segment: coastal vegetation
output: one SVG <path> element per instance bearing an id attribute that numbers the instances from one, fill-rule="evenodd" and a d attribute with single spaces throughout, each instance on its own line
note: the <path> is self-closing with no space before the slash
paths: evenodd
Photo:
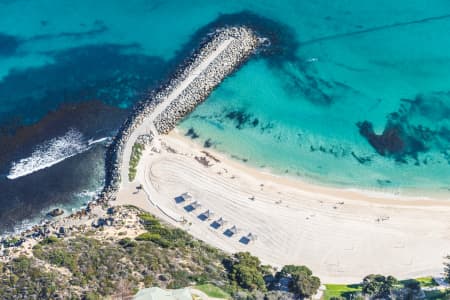
<path id="1" fill-rule="evenodd" d="M 142 151 L 145 149 L 145 145 L 137 142 L 133 145 L 129 164 L 129 181 L 133 181 L 135 178 L 137 170 L 137 166 L 142 155 Z"/>
<path id="2" fill-rule="evenodd" d="M 326 289 L 324 293 L 324 298 L 325 300 L 336 299 L 334 300 L 341 299 L 347 299 L 351 297 L 354 299 L 354 295 L 356 295 L 361 294 L 362 290 L 362 286 L 359 284 L 353 284 L 349 285 L 341 284 L 325 284 Z"/>
<path id="3" fill-rule="evenodd" d="M 255 290 L 267 291 L 265 280 L 264 282 L 264 276 L 270 274 L 270 266 L 262 266 L 259 259 L 253 256 L 249 252 L 235 253 L 232 258 L 225 263 L 229 266 L 229 277 L 235 290 L 238 286 L 239 287 L 253 291 Z"/>
<path id="4" fill-rule="evenodd" d="M 442 300 L 446 299 L 450 299 L 450 295 L 449 291 L 439 287 L 432 277 L 423 277 L 415 279 L 410 279 L 398 281 L 392 276 L 385 276 L 377 274 L 372 274 L 367 276 L 363 279 L 362 283 L 346 285 L 344 284 L 325 284 L 326 289 L 324 292 L 323 300 L 366 299 L 438 299 Z"/>
<path id="5" fill-rule="evenodd" d="M 288 279 L 288 286 L 290 292 L 303 298 L 308 298 L 312 296 L 316 293 L 320 286 L 320 279 L 312 274 L 311 270 L 305 266 L 288 265 L 283 267 L 281 271 L 276 274 L 277 281 L 280 282 L 282 278 Z"/>
<path id="6" fill-rule="evenodd" d="M 371 296 L 376 298 L 387 299 L 392 292 L 394 285 L 398 282 L 396 278 L 392 276 L 387 276 L 371 274 L 371 275 L 366 276 L 363 280 L 362 286 L 362 290 L 363 294 Z"/>
<path id="7" fill-rule="evenodd" d="M 139 228 L 133 236 L 126 233 L 126 219 L 119 220 L 118 226 L 110 229 L 100 227 L 62 238 L 51 235 L 44 238 L 33 247 L 29 256 L 20 255 L 0 264 L 0 299 L 102 299 L 106 297 L 135 294 L 141 288 L 156 286 L 164 288 L 177 289 L 192 285 L 212 297 L 228 299 L 306 299 L 317 293 L 321 281 L 305 266 L 287 265 L 277 271 L 273 267 L 261 264 L 260 260 L 247 252 L 241 252 L 230 255 L 199 241 L 186 232 L 162 223 L 154 216 L 131 206 L 108 211 L 110 217 L 127 215 L 128 220 L 133 219 Z M 372 274 L 365 277 L 361 283 L 353 285 L 327 285 L 323 295 L 323 300 L 365 299 L 450 299 L 448 291 L 440 290 L 433 278 L 429 277 L 399 281 L 395 277 Z M 450 278 L 450 256 L 445 263 L 445 277 Z M 103 236 L 103 231 L 115 229 L 116 235 Z"/>
<path id="8" fill-rule="evenodd" d="M 446 258 L 446 260 L 444 264 L 444 274 L 447 281 L 450 282 L 450 255 L 447 255 Z"/>
<path id="9" fill-rule="evenodd" d="M 96 228 L 84 233 L 61 238 L 52 235 L 43 239 L 34 246 L 29 256 L 20 255 L 0 265 L 0 299 L 50 299 L 54 298 L 73 299 L 101 299 L 111 296 L 135 294 L 140 288 L 156 286 L 175 289 L 194 285 L 212 297 L 234 298 L 243 299 L 267 296 L 271 299 L 278 299 L 276 295 L 286 294 L 293 298 L 295 293 L 307 295 L 300 286 L 311 286 L 309 282 L 310 271 L 304 266 L 287 266 L 280 272 L 276 273 L 272 267 L 261 265 L 260 260 L 247 252 L 235 254 L 231 256 L 196 239 L 182 230 L 163 224 L 152 215 L 131 207 L 127 207 L 127 213 L 133 212 L 138 218 L 141 227 L 145 232 L 134 237 L 122 233 L 125 228 L 118 228 L 116 237 L 103 238 L 95 234 L 95 230 L 104 231 L 106 228 Z M 286 277 L 296 278 L 290 293 L 279 291 L 280 281 Z M 309 288 L 308 293 L 316 292 Z"/>
<path id="10" fill-rule="evenodd" d="M 227 299 L 231 299 L 231 297 L 228 293 L 224 291 L 220 288 L 212 284 L 206 283 L 208 284 L 203 284 L 195 286 L 195 288 L 203 292 L 210 297 L 215 298 Z"/>

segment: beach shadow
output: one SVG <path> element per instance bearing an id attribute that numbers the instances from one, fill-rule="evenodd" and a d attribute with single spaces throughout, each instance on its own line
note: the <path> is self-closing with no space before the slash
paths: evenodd
<path id="1" fill-rule="evenodd" d="M 250 241 L 251 240 L 244 236 L 238 241 L 241 243 L 245 245 L 248 245 Z"/>
<path id="2" fill-rule="evenodd" d="M 183 198 L 184 197 L 178 196 L 174 198 L 177 205 L 178 204 L 179 204 L 185 201 L 185 199 Z"/>
<path id="3" fill-rule="evenodd" d="M 224 231 L 223 234 L 228 237 L 231 237 L 235 234 L 229 229 L 228 229 Z"/>
<path id="4" fill-rule="evenodd" d="M 221 227 L 221 223 L 220 225 L 217 221 L 215 221 L 211 223 L 210 226 L 211 227 L 215 229 L 217 229 Z"/>

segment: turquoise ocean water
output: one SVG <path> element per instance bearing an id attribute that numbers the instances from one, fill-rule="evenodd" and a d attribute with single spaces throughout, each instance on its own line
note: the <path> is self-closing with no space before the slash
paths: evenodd
<path id="1" fill-rule="evenodd" d="M 379 1 L 327 1 L 323 0 L 293 1 L 92 1 L 0 0 L 0 192 L 0 228 L 11 228 L 20 220 L 38 217 L 53 206 L 76 207 L 82 205 L 100 188 L 103 180 L 103 144 L 95 140 L 113 136 L 130 109 L 149 89 L 155 88 L 198 43 L 203 35 L 217 25 L 245 24 L 255 28 L 270 40 L 270 45 L 229 78 L 178 127 L 202 145 L 214 148 L 255 167 L 324 184 L 396 192 L 414 188 L 424 194 L 436 192 L 450 193 L 450 4 L 447 0 Z M 30 158 L 34 169 L 27 169 L 19 163 Z"/>

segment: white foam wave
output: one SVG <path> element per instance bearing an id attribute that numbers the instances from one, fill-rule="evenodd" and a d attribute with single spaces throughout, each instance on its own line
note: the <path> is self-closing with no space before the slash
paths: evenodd
<path id="1" fill-rule="evenodd" d="M 88 144 L 89 145 L 91 145 L 104 142 L 109 140 L 111 138 L 107 137 L 102 137 L 104 138 L 100 138 L 95 140 L 91 139 L 89 139 Z"/>
<path id="2" fill-rule="evenodd" d="M 91 144 L 85 141 L 85 139 L 82 133 L 74 129 L 70 129 L 67 133 L 62 136 L 51 139 L 37 146 L 29 157 L 21 159 L 17 162 L 13 162 L 9 173 L 7 176 L 8 179 L 16 179 L 33 173 L 40 170 L 47 168 L 63 161 L 66 159 L 91 149 Z"/>

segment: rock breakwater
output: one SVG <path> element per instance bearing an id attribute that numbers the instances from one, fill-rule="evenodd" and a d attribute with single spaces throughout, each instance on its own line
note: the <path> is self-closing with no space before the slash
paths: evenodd
<path id="1" fill-rule="evenodd" d="M 128 168 L 129 155 L 133 144 L 144 135 L 146 144 L 150 144 L 157 134 L 166 134 L 175 127 L 177 123 L 189 113 L 200 103 L 205 100 L 215 87 L 224 79 L 241 65 L 255 50 L 262 42 L 251 29 L 245 27 L 229 27 L 219 29 L 210 34 L 190 58 L 185 61 L 168 81 L 137 104 L 133 111 L 120 128 L 118 133 L 108 148 L 106 159 L 106 171 L 105 186 L 100 196 L 100 200 L 114 200 L 123 178 L 122 170 Z"/>
<path id="2" fill-rule="evenodd" d="M 205 47 L 217 48 L 219 44 L 225 41 L 230 41 L 227 46 L 202 73 L 198 75 L 182 93 L 161 113 L 154 119 L 154 124 L 159 134 L 165 134 L 172 130 L 180 120 L 188 114 L 200 103 L 205 100 L 216 86 L 243 63 L 255 49 L 259 45 L 259 40 L 252 31 L 246 28 L 232 28 L 221 32 Z M 208 53 L 204 53 L 196 58 L 200 60 L 206 57 Z"/>

